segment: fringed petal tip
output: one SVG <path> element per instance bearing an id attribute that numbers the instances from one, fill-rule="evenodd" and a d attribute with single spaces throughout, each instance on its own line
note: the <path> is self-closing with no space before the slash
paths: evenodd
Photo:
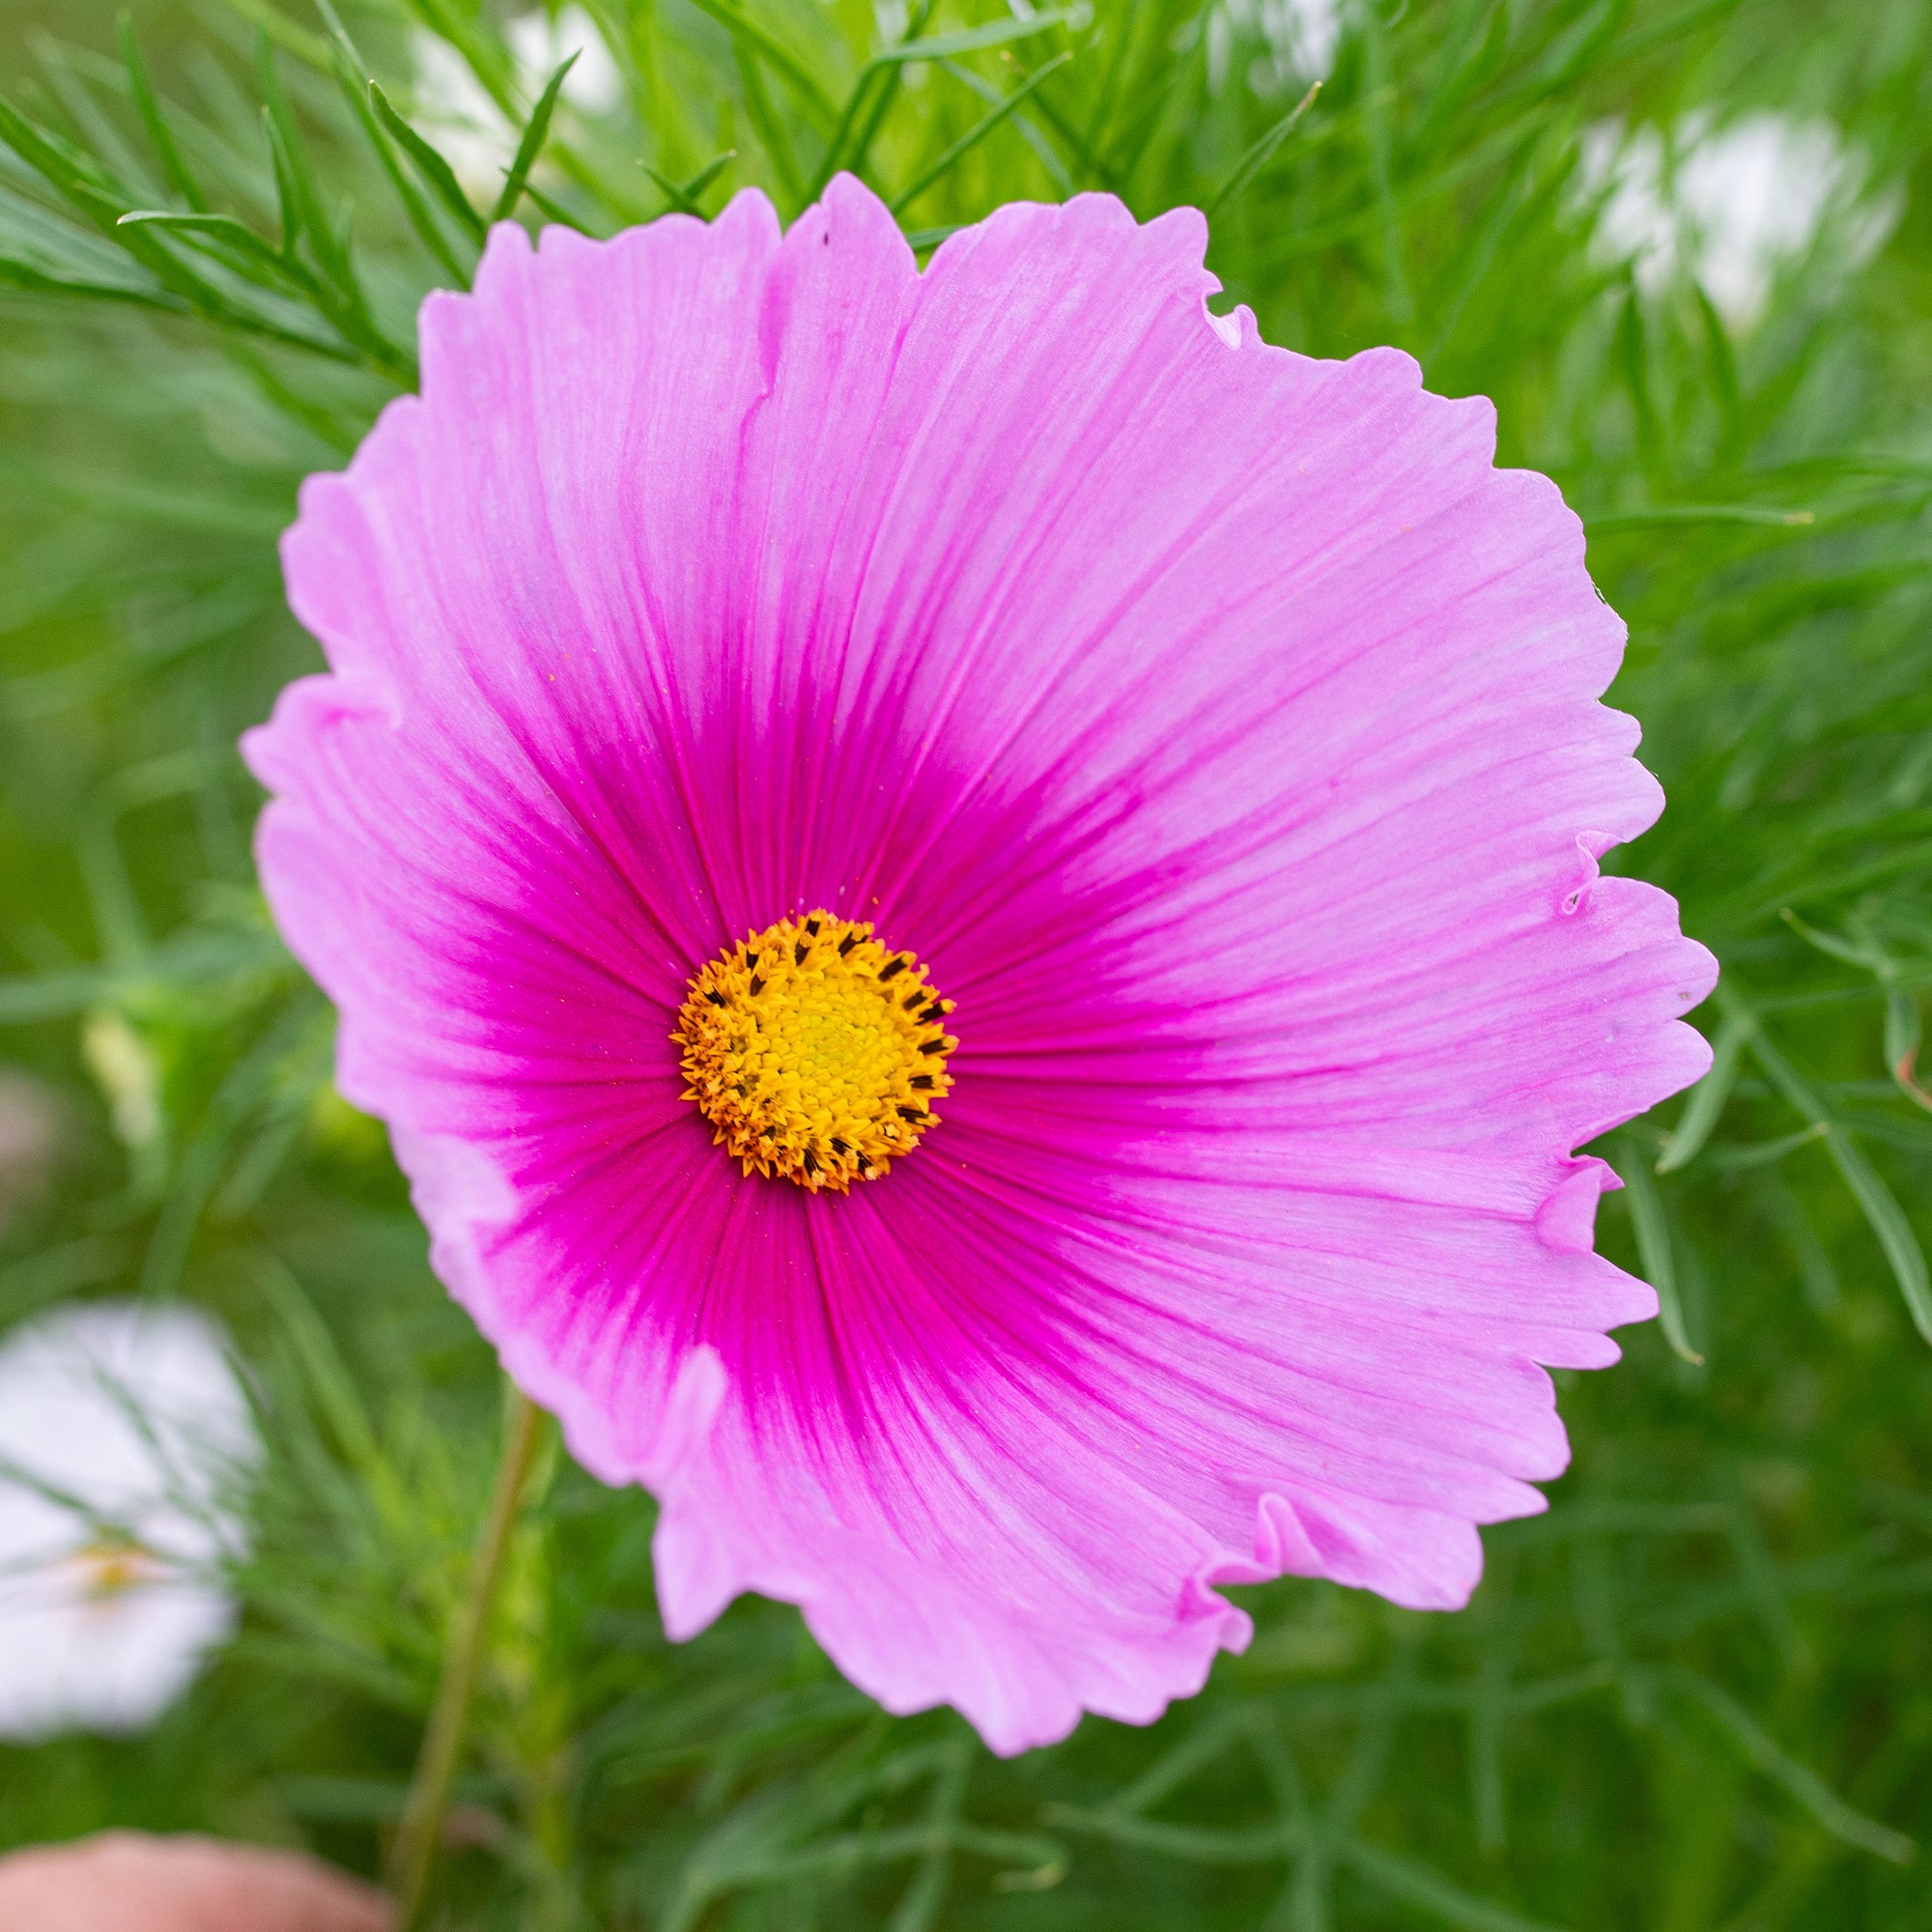
<path id="1" fill-rule="evenodd" d="M 1321 1577 L 1371 1590 L 1401 1606 L 1422 1610 L 1456 1610 L 1464 1606 L 1482 1576 L 1482 1542 L 1473 1523 L 1439 1513 L 1371 1503 L 1357 1497 L 1304 1495 L 1296 1501 L 1269 1492 L 1257 1500 L 1254 1549 L 1247 1555 L 1223 1554 L 1205 1567 L 1188 1585 L 1190 1600 L 1203 1605 L 1218 1602 L 1209 1585 L 1264 1583 L 1285 1577 Z M 1548 1504 L 1539 1492 L 1524 1488 L 1510 1513 L 1519 1516 L 1540 1513 Z"/>
<path id="2" fill-rule="evenodd" d="M 1243 1648 L 1253 1628 L 1245 1612 L 1209 1594 L 1189 1592 L 1167 1617 L 1122 1618 L 1102 1612 L 1088 1621 L 1030 1613 L 875 1541 L 821 1530 L 810 1564 L 789 1560 L 772 1548 L 755 1548 L 718 1513 L 718 1500 L 685 1491 L 665 1501 L 653 1548 L 661 1612 L 668 1634 L 682 1640 L 705 1629 L 734 1597 L 749 1591 L 798 1605 L 807 1627 L 843 1675 L 894 1716 L 907 1716 L 947 1704 L 961 1712 L 994 1753 L 1007 1757 L 1065 1740 L 1088 1713 L 1133 1724 L 1152 1723 L 1174 1701 L 1198 1693 L 1219 1650 Z"/>

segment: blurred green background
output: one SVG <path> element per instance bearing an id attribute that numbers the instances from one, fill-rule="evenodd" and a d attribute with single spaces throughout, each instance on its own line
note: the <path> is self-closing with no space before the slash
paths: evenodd
<path id="1" fill-rule="evenodd" d="M 1051 13 L 1017 0 L 591 0 L 557 16 L 446 0 L 221 0 L 136 5 L 0 4 L 0 1060 L 37 1130 L 0 1179 L 0 1326 L 71 1295 L 184 1295 L 220 1313 L 259 1380 L 269 1432 L 241 1636 L 151 1735 L 0 1747 L 0 1846 L 127 1823 L 297 1842 L 372 1871 L 401 1802 L 500 1430 L 493 1362 L 436 1284 L 382 1131 L 331 1094 L 331 1015 L 275 940 L 250 875 L 251 787 L 233 740 L 317 654 L 283 610 L 273 544 L 303 472 L 337 466 L 412 369 L 414 302 L 464 277 L 554 63 L 584 50 L 531 139 L 517 218 L 611 229 L 762 184 L 789 215 L 835 164 L 863 170 L 923 247 L 1005 199 L 1109 188 L 1145 216 L 1182 201 L 1211 209 L 1211 265 L 1271 340 L 1324 356 L 1397 342 L 1439 391 L 1495 399 L 1504 459 L 1548 469 L 1588 523 L 1592 571 L 1633 633 L 1618 689 L 1671 800 L 1660 828 L 1612 862 L 1665 885 L 1727 976 L 1697 1020 L 1719 1046 L 1711 1080 L 1602 1148 L 1630 1184 L 1603 1212 L 1602 1241 L 1665 1296 L 1617 1370 L 1558 1378 L 1577 1456 L 1546 1517 L 1488 1533 L 1490 1576 L 1466 1614 L 1424 1617 L 1300 1580 L 1247 1592 L 1260 1635 L 1200 1696 L 1145 1732 L 1090 1719 L 1065 1746 L 999 1763 L 948 1713 L 895 1722 L 840 1683 L 787 1608 L 745 1601 L 695 1643 L 668 1648 L 654 1617 L 647 1497 L 603 1491 L 554 1454 L 514 1547 L 437 1893 L 445 1924 L 569 1932 L 722 1928 L 1520 1928 L 1877 1932 L 1932 1924 L 1932 1303 L 1923 1258 L 1932 1118 L 1914 1057 L 1932 961 L 1932 8 L 1922 0 L 1103 0 Z M 129 210 L 221 218 L 121 225 Z"/>

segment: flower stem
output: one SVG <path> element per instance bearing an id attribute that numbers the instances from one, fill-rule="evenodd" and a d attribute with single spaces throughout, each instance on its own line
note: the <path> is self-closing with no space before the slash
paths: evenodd
<path id="1" fill-rule="evenodd" d="M 478 1531 L 433 1705 L 388 1861 L 388 1883 L 397 1902 L 397 1932 L 416 1932 L 460 1752 L 504 1556 L 522 1503 L 542 1434 L 544 1412 L 519 1391 L 512 1391 L 501 1452 L 487 1514 Z"/>

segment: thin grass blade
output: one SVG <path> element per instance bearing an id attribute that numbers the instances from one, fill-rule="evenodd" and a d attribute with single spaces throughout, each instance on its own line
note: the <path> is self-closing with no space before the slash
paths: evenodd
<path id="1" fill-rule="evenodd" d="M 505 219 L 514 212 L 546 138 L 562 85 L 581 55 L 581 50 L 569 54 L 551 74 L 525 128 L 502 189 L 489 218 L 491 224 Z"/>
<path id="2" fill-rule="evenodd" d="M 1017 109 L 1053 73 L 1072 60 L 1071 51 L 1060 53 L 1045 63 L 947 149 L 921 176 L 889 204 L 895 216 L 947 174 L 958 161 Z"/>
<path id="3" fill-rule="evenodd" d="M 1250 147 L 1208 201 L 1204 212 L 1210 219 L 1220 209 L 1241 193 L 1256 178 L 1293 132 L 1317 99 L 1323 83 L 1317 79 L 1294 106 Z"/>
<path id="4" fill-rule="evenodd" d="M 1702 1706 L 1731 1738 L 1751 1764 L 1801 1804 L 1824 1830 L 1844 1842 L 1899 1865 L 1912 1863 L 1918 1850 L 1913 1839 L 1851 1808 L 1817 1774 L 1786 1752 L 1725 1690 L 1699 1673 L 1680 1668 L 1667 1672 L 1668 1683 Z"/>
<path id="5" fill-rule="evenodd" d="M 210 205 L 193 173 L 186 164 L 162 113 L 134 33 L 131 15 L 125 9 L 117 19 L 118 40 L 136 108 L 166 179 L 191 210 L 204 213 Z"/>
<path id="6" fill-rule="evenodd" d="M 829 129 L 838 117 L 831 100 L 805 62 L 763 25 L 727 0 L 692 0 L 728 31 L 736 43 L 748 44 L 770 63 L 817 120 L 822 129 Z"/>
<path id="7" fill-rule="evenodd" d="M 1649 1162 L 1640 1157 L 1623 1162 L 1618 1169 L 1626 1183 L 1630 1216 L 1644 1275 L 1659 1295 L 1661 1325 L 1673 1351 L 1687 1363 L 1702 1368 L 1706 1358 L 1690 1343 L 1681 1301 L 1673 1248 L 1666 1215 Z"/>
<path id="8" fill-rule="evenodd" d="M 469 201 L 447 160 L 398 113 L 378 82 L 372 79 L 367 83 L 370 100 L 381 126 L 401 147 L 436 197 L 478 243 L 486 240 L 488 224 Z"/>
<path id="9" fill-rule="evenodd" d="M 1749 1028 L 1733 1017 L 1722 1021 L 1713 1041 L 1713 1065 L 1692 1091 L 1654 1170 L 1660 1177 L 1688 1166 L 1704 1147 L 1729 1100 L 1737 1077 L 1741 1055 Z"/>

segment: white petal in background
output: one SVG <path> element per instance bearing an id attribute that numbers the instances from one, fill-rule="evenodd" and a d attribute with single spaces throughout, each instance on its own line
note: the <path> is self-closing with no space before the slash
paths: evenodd
<path id="1" fill-rule="evenodd" d="M 1698 282 L 1731 329 L 1746 332 L 1764 315 L 1777 273 L 1810 257 L 1824 237 L 1832 242 L 1823 270 L 1838 274 L 1861 264 L 1882 244 L 1900 212 L 1897 195 L 1870 193 L 1868 158 L 1825 119 L 1801 120 L 1766 110 L 1719 127 L 1701 112 L 1681 119 L 1668 137 L 1655 126 L 1601 122 L 1583 130 L 1580 198 L 1596 211 L 1596 251 L 1601 261 L 1632 264 L 1639 288 L 1654 297 L 1684 275 Z"/>
<path id="2" fill-rule="evenodd" d="M 1208 14 L 1206 27 L 1208 74 L 1210 91 L 1219 94 L 1225 87 L 1238 50 L 1261 46 L 1245 67 L 1245 77 L 1253 91 L 1264 98 L 1306 87 L 1311 81 L 1326 79 L 1331 72 L 1343 27 L 1344 0 L 1221 0 Z"/>
<path id="3" fill-rule="evenodd" d="M 260 1453 L 251 1414 L 212 1319 L 185 1306 L 98 1301 L 61 1306 L 0 1337 L 0 1736 L 26 1741 L 71 1729 L 128 1733 L 152 1723 L 192 1680 L 205 1657 L 233 1628 L 237 1607 L 216 1575 L 219 1559 L 240 1553 L 243 1530 L 225 1501 Z"/>
<path id="4" fill-rule="evenodd" d="M 511 19 L 504 30 L 525 86 L 534 98 L 558 65 L 574 53 L 579 57 L 563 84 L 562 98 L 588 114 L 611 112 L 622 99 L 622 74 L 592 18 L 582 5 L 572 4 L 561 9 L 554 19 L 542 12 L 529 13 Z"/>
<path id="5" fill-rule="evenodd" d="M 419 27 L 412 34 L 413 101 L 425 132 L 443 155 L 467 191 L 484 200 L 494 199 L 514 157 L 520 135 L 457 50 L 439 36 Z M 573 52 L 579 56 L 563 84 L 562 99 L 587 114 L 608 113 L 622 98 L 622 74 L 594 22 L 582 5 L 570 4 L 553 18 L 541 10 L 509 19 L 504 31 L 516 64 L 519 88 L 533 101 L 556 67 Z"/>

